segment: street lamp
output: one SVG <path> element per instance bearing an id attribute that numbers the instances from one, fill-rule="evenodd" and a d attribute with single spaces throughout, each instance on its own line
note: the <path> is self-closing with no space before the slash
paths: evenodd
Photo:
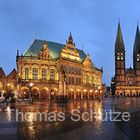
<path id="1" fill-rule="evenodd" d="M 29 99 L 31 99 L 31 90 L 33 86 L 33 83 L 29 83 L 30 90 L 29 93 Z"/>
<path id="2" fill-rule="evenodd" d="M 99 101 L 100 99 L 100 91 L 101 87 L 100 86 L 98 87 L 99 93 Z"/>
<path id="3" fill-rule="evenodd" d="M 11 83 L 7 83 L 7 87 L 6 88 L 8 92 L 10 85 L 10 84 Z"/>

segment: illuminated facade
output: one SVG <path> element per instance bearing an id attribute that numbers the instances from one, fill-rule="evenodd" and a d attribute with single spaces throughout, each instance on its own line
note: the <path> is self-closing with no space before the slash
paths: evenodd
<path id="1" fill-rule="evenodd" d="M 133 68 L 130 68 L 132 67 L 126 69 L 125 66 L 125 46 L 123 40 L 123 38 L 121 30 L 120 24 L 119 22 L 118 29 L 115 46 L 115 77 L 113 79 L 115 86 L 115 94 L 118 96 L 139 96 L 140 94 L 140 36 L 139 27 L 137 26 L 136 34 L 133 51 Z"/>
<path id="2" fill-rule="evenodd" d="M 6 75 L 3 69 L 2 68 L 1 66 L 0 69 L 0 93 L 9 92 L 15 91 L 16 93 L 18 82 L 17 83 L 18 78 L 17 75 L 17 71 L 14 69 L 11 71 L 9 75 Z"/>
<path id="3" fill-rule="evenodd" d="M 62 44 L 54 42 L 42 40 L 35 39 L 32 44 L 23 55 L 20 55 L 18 50 L 17 53 L 16 60 L 17 66 L 17 70 L 16 77 L 13 77 L 14 81 L 11 79 L 9 83 L 6 81 L 6 77 L 3 71 L 2 73 L 3 79 L 9 88 L 10 84 L 14 83 L 12 91 L 18 90 L 19 97 L 23 97 L 27 98 L 31 96 L 37 99 L 47 99 L 56 98 L 56 97 L 64 94 L 68 96 L 73 99 L 84 99 L 82 98 L 92 99 L 101 96 L 105 91 L 105 86 L 102 85 L 102 76 L 103 70 L 97 68 L 92 62 L 88 53 L 87 55 L 81 50 L 77 49 L 74 42 L 71 33 L 66 44 Z M 3 87 L 3 82 L 0 82 L 1 89 L 7 91 L 7 87 Z M 66 89 L 64 92 L 64 86 L 63 82 L 64 78 L 65 74 L 66 85 Z M 12 76 L 8 76 L 9 78 Z M 9 74 L 12 75 L 14 74 Z"/>
<path id="4" fill-rule="evenodd" d="M 17 68 L 19 79 L 19 89 L 21 93 L 21 95 L 23 94 L 27 94 L 31 89 L 32 96 L 34 96 L 34 98 L 44 99 L 48 99 L 53 98 L 57 96 L 62 95 L 64 91 L 63 86 L 63 77 L 62 66 L 66 76 L 66 92 L 65 94 L 69 96 L 71 98 L 77 99 L 78 98 L 80 99 L 85 98 L 93 98 L 98 95 L 103 93 L 104 89 L 102 85 L 102 69 L 99 69 L 95 67 L 90 58 L 89 54 L 86 55 L 82 50 L 77 49 L 73 41 L 73 40 L 71 33 L 65 45 L 49 41 L 37 40 L 36 38 L 34 41 L 27 51 L 22 55 L 17 54 Z M 33 83 L 33 87 L 30 87 L 29 83 Z"/>

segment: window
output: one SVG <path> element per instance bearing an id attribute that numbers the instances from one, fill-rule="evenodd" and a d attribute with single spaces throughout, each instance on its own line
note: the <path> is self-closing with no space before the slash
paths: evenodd
<path id="1" fill-rule="evenodd" d="M 121 57 L 117 56 L 117 60 L 120 60 L 120 58 Z"/>
<path id="2" fill-rule="evenodd" d="M 45 80 L 47 75 L 46 69 L 44 68 L 42 68 L 42 79 Z"/>
<path id="3" fill-rule="evenodd" d="M 76 75 L 81 75 L 81 69 L 79 68 L 75 68 Z"/>
<path id="4" fill-rule="evenodd" d="M 120 70 L 117 69 L 117 74 L 120 74 Z"/>
<path id="5" fill-rule="evenodd" d="M 81 78 L 76 78 L 76 85 L 80 85 L 81 83 Z"/>
<path id="6" fill-rule="evenodd" d="M 81 75 L 81 69 L 79 69 L 79 75 Z"/>
<path id="7" fill-rule="evenodd" d="M 76 68 L 75 67 L 76 75 L 78 75 L 78 70 L 80 69 Z"/>
<path id="8" fill-rule="evenodd" d="M 88 74 L 86 77 L 86 83 L 89 83 L 89 80 L 90 78 Z"/>
<path id="9" fill-rule="evenodd" d="M 98 77 L 96 77 L 96 84 L 98 84 Z"/>
<path id="10" fill-rule="evenodd" d="M 33 68 L 32 71 L 32 78 L 34 79 L 38 79 L 38 68 Z"/>
<path id="11" fill-rule="evenodd" d="M 72 66 L 72 74 L 74 74 L 74 70 L 75 70 Z"/>
<path id="12" fill-rule="evenodd" d="M 55 70 L 54 69 L 50 69 L 50 80 L 55 80 Z"/>
<path id="13" fill-rule="evenodd" d="M 74 85 L 75 84 L 74 79 L 74 77 L 72 77 L 72 84 Z"/>
<path id="14" fill-rule="evenodd" d="M 94 83 L 94 76 L 92 76 L 92 83 Z"/>
<path id="15" fill-rule="evenodd" d="M 25 68 L 25 78 L 26 80 L 29 79 L 29 68 Z"/>
<path id="16" fill-rule="evenodd" d="M 72 84 L 71 77 L 69 77 L 69 84 Z"/>

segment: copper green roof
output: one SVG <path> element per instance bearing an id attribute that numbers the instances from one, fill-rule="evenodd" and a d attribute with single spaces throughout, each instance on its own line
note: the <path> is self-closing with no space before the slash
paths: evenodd
<path id="1" fill-rule="evenodd" d="M 39 54 L 43 46 L 43 40 L 40 40 L 36 39 L 29 48 L 24 54 L 24 56 L 31 56 L 38 57 Z M 59 55 L 59 54 L 64 46 L 66 45 L 62 44 L 50 41 L 47 41 L 47 45 L 50 51 L 51 55 L 53 59 L 57 59 Z M 80 57 L 83 61 L 85 59 L 86 55 L 83 51 L 84 50 L 81 50 L 77 49 L 80 55 Z"/>

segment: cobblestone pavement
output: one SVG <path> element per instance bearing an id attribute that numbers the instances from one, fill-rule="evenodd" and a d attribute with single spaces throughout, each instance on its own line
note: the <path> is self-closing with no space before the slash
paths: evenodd
<path id="1" fill-rule="evenodd" d="M 63 140 L 67 139 L 68 140 L 94 140 L 94 139 L 98 140 L 102 140 L 106 139 L 111 140 L 135 140 L 139 139 L 140 135 L 140 120 L 139 122 L 140 114 L 140 97 L 125 97 L 127 98 L 121 97 L 123 98 L 106 98 L 100 102 L 96 100 L 71 101 L 67 104 L 61 105 L 63 104 L 58 104 L 54 101 L 36 102 L 32 104 L 22 103 L 16 103 L 16 110 L 11 110 L 9 107 L 5 110 L 0 110 L 0 140 L 30 140 L 34 139 L 39 140 L 56 140 L 58 139 Z M 131 118 L 129 122 L 123 122 L 125 121 L 117 122 L 112 122 L 109 120 L 105 121 L 101 121 L 101 117 L 105 117 L 105 110 L 108 111 L 113 108 L 114 110 L 123 112 L 128 111 L 131 113 Z M 36 121 L 32 121 L 36 112 L 46 113 L 55 112 L 55 113 L 64 112 L 66 118 L 64 122 L 58 121 L 52 121 L 52 122 L 43 120 L 41 122 L 38 117 Z M 71 120 L 71 113 L 73 109 L 79 109 L 80 118 L 84 112 L 90 112 L 91 110 L 98 113 L 98 118 L 94 113 L 92 117 L 92 121 L 84 121 L 81 118 L 79 121 L 75 122 Z M 30 113 L 27 122 L 26 120 L 22 121 L 20 115 L 15 115 L 21 111 L 25 116 L 25 113 Z M 87 119 L 87 115 L 86 114 L 83 119 Z"/>

